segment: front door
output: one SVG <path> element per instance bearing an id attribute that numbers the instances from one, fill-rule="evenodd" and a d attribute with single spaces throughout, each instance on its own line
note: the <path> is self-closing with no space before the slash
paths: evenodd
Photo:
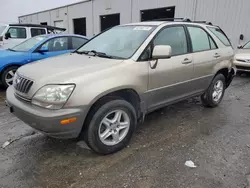
<path id="1" fill-rule="evenodd" d="M 38 48 L 41 49 L 48 49 L 48 51 L 40 53 L 41 52 L 36 52 L 39 50 L 37 50 L 33 53 L 32 54 L 32 61 L 35 61 L 51 57 L 63 54 L 68 53 L 72 51 L 70 47 L 69 41 L 69 37 L 56 37 L 58 38 L 54 38 L 47 41 L 42 45 Z"/>
<path id="2" fill-rule="evenodd" d="M 165 104 L 173 102 L 184 97 L 192 95 L 192 82 L 194 66 L 193 63 L 193 58 L 192 54 L 189 54 L 190 50 L 188 46 L 187 38 L 186 33 L 182 25 L 167 27 L 160 31 L 157 36 L 154 40 L 152 46 L 161 45 L 168 45 L 172 47 L 172 57 L 168 59 L 159 59 L 157 65 L 155 69 L 149 68 L 149 89 L 147 93 L 148 98 L 147 105 L 149 109 L 153 109 Z"/>
<path id="3" fill-rule="evenodd" d="M 27 33 L 27 31 L 25 27 L 9 27 L 8 31 L 6 32 L 9 33 L 10 33 L 10 38 L 6 39 L 4 38 L 6 37 L 3 37 L 3 41 L 4 49 L 11 48 L 21 43 L 27 39 L 28 38 Z"/>

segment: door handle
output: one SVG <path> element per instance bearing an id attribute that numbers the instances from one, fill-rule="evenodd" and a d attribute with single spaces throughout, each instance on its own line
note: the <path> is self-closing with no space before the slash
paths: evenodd
<path id="1" fill-rule="evenodd" d="M 217 58 L 221 57 L 220 56 L 220 54 L 216 53 L 215 53 L 214 57 Z"/>
<path id="2" fill-rule="evenodd" d="M 182 64 L 188 64 L 192 63 L 192 60 L 191 60 L 187 58 L 185 58 L 182 62 Z"/>

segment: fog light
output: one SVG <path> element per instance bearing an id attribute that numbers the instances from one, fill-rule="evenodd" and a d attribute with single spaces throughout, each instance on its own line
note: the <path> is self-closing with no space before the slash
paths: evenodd
<path id="1" fill-rule="evenodd" d="M 62 126 L 63 125 L 72 123 L 76 121 L 78 119 L 76 118 L 68 118 L 70 119 L 65 119 L 61 121 Z"/>

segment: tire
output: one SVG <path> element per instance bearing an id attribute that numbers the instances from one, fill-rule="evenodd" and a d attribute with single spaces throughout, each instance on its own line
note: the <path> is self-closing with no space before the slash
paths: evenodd
<path id="1" fill-rule="evenodd" d="M 222 100 L 223 99 L 226 87 L 225 79 L 224 75 L 220 74 L 217 74 L 214 78 L 208 89 L 206 91 L 201 97 L 201 100 L 204 106 L 208 107 L 212 107 L 213 108 L 218 106 Z M 216 93 L 215 88 L 217 85 L 217 91 Z M 218 84 L 223 84 L 222 86 Z"/>
<path id="2" fill-rule="evenodd" d="M 84 132 L 84 138 L 88 146 L 95 152 L 99 154 L 105 155 L 117 152 L 127 146 L 133 134 L 136 127 L 136 123 L 137 121 L 135 108 L 131 104 L 124 100 L 120 99 L 116 99 L 112 100 L 109 100 L 103 103 L 96 108 L 90 113 L 89 122 L 87 118 L 87 126 Z M 120 120 L 121 124 L 117 123 L 109 123 L 114 120 L 117 114 L 121 113 Z M 125 122 L 129 122 L 128 128 L 121 128 L 127 123 Z M 115 137 L 117 138 L 120 136 L 122 137 L 116 140 Z M 104 121 L 105 118 L 109 120 L 108 121 Z M 104 139 L 106 135 L 108 138 Z M 105 124 L 101 122 L 106 122 Z M 105 135 L 103 137 L 100 135 Z M 119 135 L 118 137 L 114 135 Z M 119 141 L 116 143 L 117 140 Z M 123 122 L 123 126 L 122 125 Z"/>
<path id="3" fill-rule="evenodd" d="M 14 76 L 14 75 L 16 71 L 19 67 L 17 66 L 11 66 L 7 68 L 2 72 L 1 77 L 1 82 L 4 87 L 7 88 L 14 83 L 13 82 L 13 81 L 8 83 L 6 79 L 7 78 L 11 78 L 11 75 L 13 80 Z M 9 73 L 12 72 L 12 74 Z"/>

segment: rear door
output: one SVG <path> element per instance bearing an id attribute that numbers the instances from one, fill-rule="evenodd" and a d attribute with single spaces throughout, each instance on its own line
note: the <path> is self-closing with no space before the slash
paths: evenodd
<path id="1" fill-rule="evenodd" d="M 72 51 L 70 48 L 69 41 L 69 37 L 65 36 L 63 37 L 59 37 L 51 39 L 47 41 L 39 47 L 36 51 L 32 53 L 32 61 L 35 61 L 51 57 L 56 56 L 63 54 L 68 53 Z M 42 48 L 46 48 L 49 50 L 46 52 L 41 52 L 43 53 L 38 52 L 39 48 L 40 50 Z"/>
<path id="2" fill-rule="evenodd" d="M 193 89 L 198 92 L 201 92 L 208 88 L 209 85 L 214 75 L 213 73 L 213 69 L 215 65 L 221 61 L 221 56 L 220 51 L 217 45 L 213 39 L 207 31 L 201 27 L 197 26 L 187 25 L 187 29 L 189 33 L 191 41 L 193 54 L 194 67 L 194 71 L 193 78 L 195 83 Z"/>
<path id="3" fill-rule="evenodd" d="M 190 52 L 187 35 L 186 31 L 182 25 L 178 25 L 174 26 L 169 26 L 161 30 L 153 41 L 153 47 L 157 45 L 168 45 L 172 47 L 172 57 L 168 59 L 159 59 L 156 69 L 149 68 L 149 91 L 147 92 L 148 98 L 148 102 L 147 100 L 149 110 L 153 110 L 153 109 L 170 102 L 183 98 L 192 94 L 193 62 L 192 54 L 188 53 Z"/>

